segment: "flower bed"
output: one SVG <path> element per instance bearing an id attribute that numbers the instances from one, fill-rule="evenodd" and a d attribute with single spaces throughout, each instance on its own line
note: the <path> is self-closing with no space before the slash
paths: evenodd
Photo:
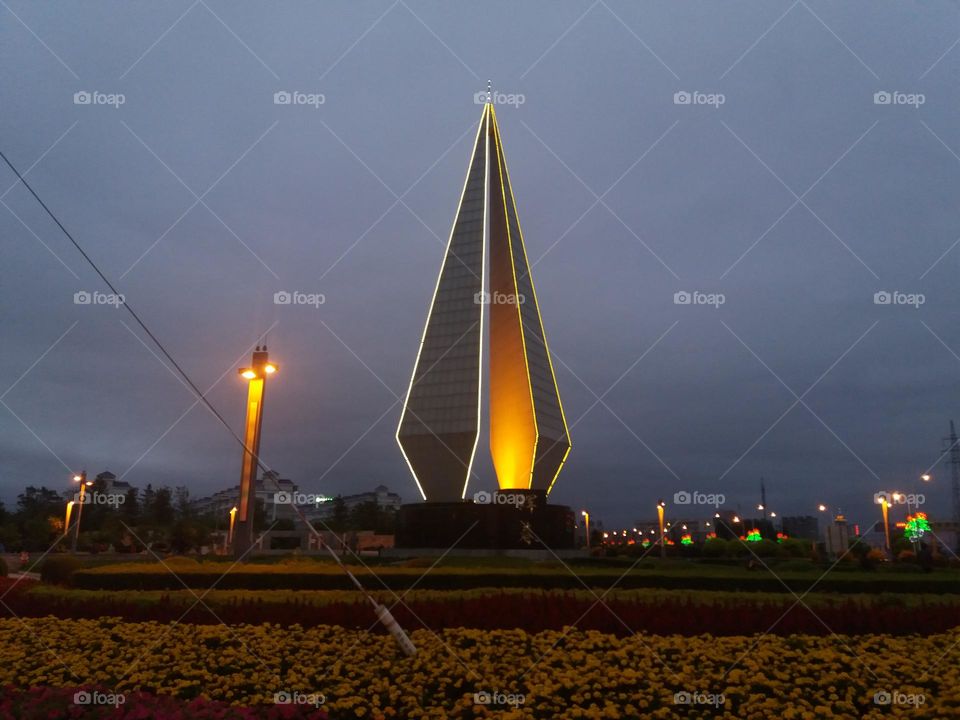
<path id="1" fill-rule="evenodd" d="M 487 588 L 461 591 L 414 590 L 403 595 L 403 602 L 392 610 L 405 626 L 420 626 L 420 618 L 432 628 L 467 627 L 486 629 L 518 628 L 533 632 L 572 625 L 623 636 L 642 631 L 660 634 L 696 635 L 709 632 L 715 635 L 739 635 L 753 632 L 828 634 L 835 632 L 849 634 L 884 633 L 899 634 L 940 632 L 960 625 L 960 597 L 951 595 L 850 595 L 810 594 L 799 604 L 791 594 L 650 590 L 613 590 L 605 595 L 603 590 L 548 590 Z M 87 618 L 117 616 L 132 621 L 176 621 L 201 624 L 270 622 L 286 626 L 297 624 L 308 627 L 325 624 L 364 629 L 374 623 L 370 607 L 357 591 L 209 591 L 91 591 L 59 588 L 41 585 L 8 594 L 0 608 L 0 616 Z M 397 597 L 385 590 L 373 593 L 382 602 L 393 606 Z"/>
<path id="2" fill-rule="evenodd" d="M 115 693 L 146 693 L 272 708 L 276 692 L 323 695 L 322 707 L 333 718 L 579 718 L 661 718 L 692 717 L 757 718 L 882 717 L 907 711 L 884 704 L 885 697 L 921 699 L 919 717 L 943 718 L 960 716 L 960 632 L 902 638 L 874 635 L 855 637 L 691 637 L 639 635 L 623 638 L 597 632 L 445 630 L 436 635 L 424 629 L 411 633 L 419 651 L 415 659 L 400 658 L 391 638 L 332 627 L 199 626 L 126 623 L 116 619 L 66 620 L 50 619 L 0 620 L 0 685 L 71 687 L 93 685 Z M 501 711 L 484 700 L 513 701 L 515 707 Z M 715 705 L 696 704 L 711 697 Z"/>
<path id="3" fill-rule="evenodd" d="M 135 692 L 126 694 L 121 702 L 113 692 L 106 688 L 89 686 L 64 688 L 36 687 L 23 690 L 7 685 L 0 696 L 0 717 L 21 720 L 50 720 L 54 718 L 129 720 L 145 720 L 152 717 L 161 720 L 285 720 L 295 718 L 307 720 L 326 720 L 329 716 L 325 710 L 278 704 L 271 707 L 236 707 L 226 703 L 198 698 L 187 702 L 176 697 Z M 100 699 L 114 701 L 98 703 Z"/>

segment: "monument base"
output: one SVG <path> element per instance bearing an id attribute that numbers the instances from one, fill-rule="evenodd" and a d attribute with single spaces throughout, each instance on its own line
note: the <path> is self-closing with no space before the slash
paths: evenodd
<path id="1" fill-rule="evenodd" d="M 480 549 L 568 550 L 575 548 L 575 527 L 573 510 L 566 506 L 546 504 L 546 493 L 535 491 L 511 491 L 503 493 L 479 494 L 489 499 L 489 503 L 469 501 L 408 504 L 401 506 L 397 517 L 396 547 L 406 549 L 429 548 Z"/>

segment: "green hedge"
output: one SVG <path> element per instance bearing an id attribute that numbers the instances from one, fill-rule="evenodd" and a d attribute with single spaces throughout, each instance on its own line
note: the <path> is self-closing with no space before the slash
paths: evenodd
<path id="1" fill-rule="evenodd" d="M 960 593 L 960 579 L 954 575 L 906 575 L 901 577 L 889 572 L 866 573 L 834 572 L 818 581 L 819 574 L 782 573 L 782 580 L 763 568 L 748 572 L 732 569 L 729 575 L 635 571 L 621 577 L 621 573 L 589 571 L 578 577 L 565 570 L 553 572 L 459 572 L 451 568 L 438 568 L 425 574 L 391 568 L 377 568 L 374 574 L 356 569 L 357 578 L 369 589 L 405 590 L 411 587 L 442 590 L 469 589 L 482 587 L 552 589 L 583 589 L 585 584 L 591 587 L 607 588 L 615 585 L 620 589 L 649 588 L 727 591 L 804 592 L 816 583 L 816 590 L 822 592 L 865 593 L 893 592 L 916 593 Z M 267 573 L 240 566 L 227 573 L 203 567 L 195 568 L 172 567 L 176 574 L 159 565 L 154 571 L 80 570 L 73 573 L 70 582 L 72 586 L 84 589 L 130 590 L 181 590 L 185 583 L 191 588 L 250 589 L 346 590 L 354 588 L 350 580 L 343 572 L 285 572 L 275 567 Z"/>
<path id="2" fill-rule="evenodd" d="M 43 561 L 40 571 L 41 580 L 45 583 L 56 584 L 69 584 L 73 575 L 82 565 L 78 558 L 72 555 L 55 555 L 49 557 Z"/>

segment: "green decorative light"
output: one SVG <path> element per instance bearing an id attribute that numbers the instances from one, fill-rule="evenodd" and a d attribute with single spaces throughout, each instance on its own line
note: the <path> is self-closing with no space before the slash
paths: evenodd
<path id="1" fill-rule="evenodd" d="M 690 534 L 684 534 L 680 541 L 682 545 L 693 545 L 693 541 Z"/>
<path id="2" fill-rule="evenodd" d="M 749 542 L 757 542 L 763 539 L 760 532 L 758 529 L 751 529 L 748 533 L 745 539 Z"/>
<path id="3" fill-rule="evenodd" d="M 908 540 L 912 542 L 920 540 L 925 533 L 932 531 L 925 513 L 919 512 L 915 515 L 907 517 L 904 533 Z"/>

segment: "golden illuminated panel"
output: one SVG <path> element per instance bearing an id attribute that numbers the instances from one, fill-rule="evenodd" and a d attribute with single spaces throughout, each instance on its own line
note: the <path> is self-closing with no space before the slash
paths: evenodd
<path id="1" fill-rule="evenodd" d="M 550 492 L 570 449 L 570 440 L 543 328 L 496 120 L 490 105 L 492 147 L 490 191 L 490 289 L 489 293 L 490 331 L 490 436 L 491 452 L 500 489 L 532 489 Z"/>
<path id="2" fill-rule="evenodd" d="M 455 501 L 464 496 L 479 435 L 481 364 L 481 347 L 483 328 L 482 303 L 477 300 L 484 287 L 484 235 L 486 195 L 489 115 L 485 109 L 479 126 L 467 175 L 427 320 L 397 433 L 397 439 L 424 499 L 430 501 Z"/>
<path id="3" fill-rule="evenodd" d="M 264 389 L 264 382 L 262 378 L 254 377 L 248 384 L 248 404 L 244 436 L 244 450 L 242 462 L 241 487 L 241 494 L 239 506 L 240 521 L 252 521 L 253 517 L 252 501 L 250 495 L 250 489 L 256 474 L 260 435 L 259 430 L 262 418 L 262 409 Z"/>
<path id="4" fill-rule="evenodd" d="M 508 203 L 504 181 L 504 169 L 495 126 L 489 128 L 497 158 L 491 161 L 489 247 L 489 281 L 488 304 L 490 355 L 489 374 L 490 450 L 499 485 L 503 489 L 529 489 L 537 436 L 533 398 L 529 379 L 520 310 L 521 298 L 517 288 L 507 207 Z"/>

